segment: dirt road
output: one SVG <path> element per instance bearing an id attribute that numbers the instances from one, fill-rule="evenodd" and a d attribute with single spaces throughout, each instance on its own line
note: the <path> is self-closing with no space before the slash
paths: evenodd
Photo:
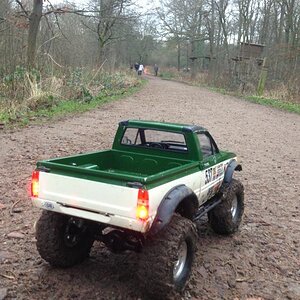
<path id="1" fill-rule="evenodd" d="M 300 153 L 300 116 L 246 102 L 238 99 L 182 84 L 150 78 L 147 86 L 139 93 L 126 99 L 108 104 L 94 111 L 17 130 L 0 132 L 0 300 L 6 294 L 8 299 L 144 299 L 143 288 L 138 286 L 135 274 L 138 255 L 133 253 L 117 255 L 110 253 L 98 243 L 94 245 L 90 259 L 78 266 L 65 270 L 52 268 L 39 257 L 35 247 L 33 224 L 41 212 L 32 207 L 26 191 L 31 173 L 36 161 L 41 159 L 109 148 L 119 121 L 131 118 L 199 124 L 209 129 L 221 148 L 229 149 L 239 154 L 243 164 L 243 171 L 239 175 L 245 186 L 246 209 L 243 224 L 240 231 L 233 236 L 223 237 L 213 234 L 206 224 L 199 225 L 199 250 L 191 280 L 182 299 L 245 299 L 252 296 L 267 299 L 300 299 L 300 215 L 299 211 Z M 15 212 L 11 211 L 12 205 L 20 200 L 15 206 Z"/>

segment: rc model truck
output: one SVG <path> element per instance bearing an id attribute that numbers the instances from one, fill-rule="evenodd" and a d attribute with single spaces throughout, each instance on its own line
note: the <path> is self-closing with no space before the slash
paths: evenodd
<path id="1" fill-rule="evenodd" d="M 196 222 L 207 213 L 210 226 L 217 234 L 230 234 L 235 232 L 240 225 L 244 209 L 244 192 L 243 185 L 233 177 L 233 173 L 242 169 L 234 153 L 221 151 L 212 137 L 205 128 L 198 126 L 135 120 L 120 122 L 111 150 L 40 161 L 32 174 L 31 189 L 31 198 L 34 205 L 44 210 L 36 225 L 37 249 L 42 258 L 52 265 L 59 267 L 69 267 L 81 262 L 88 257 L 94 240 L 102 241 L 113 253 L 131 250 L 139 253 L 139 266 L 137 274 L 140 281 L 150 294 L 155 294 L 161 297 L 171 292 L 182 292 L 189 278 L 195 254 L 197 241 Z"/>

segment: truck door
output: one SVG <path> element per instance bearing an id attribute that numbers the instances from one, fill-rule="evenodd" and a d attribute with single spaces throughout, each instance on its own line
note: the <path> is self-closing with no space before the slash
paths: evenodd
<path id="1" fill-rule="evenodd" d="M 224 175 L 224 166 L 221 160 L 220 154 L 218 148 L 216 144 L 208 132 L 198 132 L 198 138 L 203 157 L 201 164 L 202 169 L 200 183 L 201 187 L 200 199 L 199 199 L 202 203 L 214 196 L 218 190 L 222 182 Z"/>

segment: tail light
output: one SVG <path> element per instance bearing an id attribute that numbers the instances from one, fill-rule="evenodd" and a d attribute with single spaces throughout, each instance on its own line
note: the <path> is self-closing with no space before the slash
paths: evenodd
<path id="1" fill-rule="evenodd" d="M 149 197 L 148 190 L 140 189 L 139 188 L 138 195 L 137 208 L 136 213 L 136 217 L 141 220 L 144 221 L 148 219 L 149 215 Z"/>
<path id="2" fill-rule="evenodd" d="M 39 171 L 33 171 L 32 175 L 31 186 L 31 196 L 34 197 L 38 197 L 39 191 Z"/>

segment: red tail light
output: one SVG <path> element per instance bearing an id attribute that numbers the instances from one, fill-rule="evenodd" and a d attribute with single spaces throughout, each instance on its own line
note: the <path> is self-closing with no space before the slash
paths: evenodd
<path id="1" fill-rule="evenodd" d="M 31 196 L 34 197 L 38 197 L 39 189 L 39 171 L 33 171 L 32 175 L 31 186 Z"/>
<path id="2" fill-rule="evenodd" d="M 143 221 L 147 220 L 149 216 L 149 196 L 148 191 L 143 189 L 139 189 L 138 193 L 138 197 L 136 214 L 137 218 Z"/>

